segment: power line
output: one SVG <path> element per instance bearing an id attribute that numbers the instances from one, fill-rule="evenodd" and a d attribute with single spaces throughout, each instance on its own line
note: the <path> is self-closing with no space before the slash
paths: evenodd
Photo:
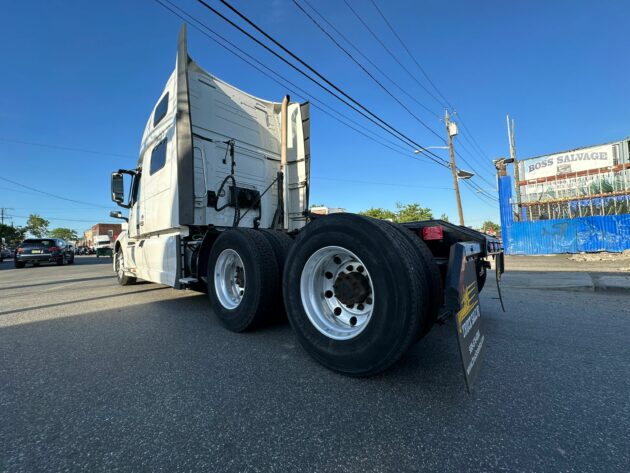
<path id="1" fill-rule="evenodd" d="M 495 184 L 488 180 L 480 173 L 475 169 L 471 163 L 462 156 L 461 155 L 458 151 L 455 151 L 455 154 L 465 163 L 466 163 L 475 174 L 488 185 L 492 186 Z M 461 145 L 461 142 L 458 143 Z"/>
<path id="2" fill-rule="evenodd" d="M 331 93 L 331 91 L 326 88 L 299 69 L 294 65 L 290 63 L 284 58 L 279 55 L 268 47 L 255 38 L 250 34 L 231 21 L 201 0 L 198 0 L 200 3 L 226 21 L 232 26 L 237 29 L 241 32 L 273 54 L 282 60 L 296 70 L 309 79 L 314 82 L 328 92 Z M 252 57 L 246 53 L 221 36 L 214 32 L 206 25 L 202 23 L 191 15 L 185 12 L 184 12 L 188 17 L 192 18 L 201 25 L 207 30 L 222 38 L 225 41 L 238 49 L 242 52 L 250 57 Z M 257 67 L 252 64 L 248 61 L 232 51 L 224 45 L 220 43 L 219 44 L 226 49 L 236 55 L 240 58 L 265 75 L 273 80 L 277 83 L 280 83 L 275 79 L 266 74 Z M 448 163 L 434 153 L 431 152 L 422 147 L 425 151 L 436 157 L 442 162 L 438 163 L 444 166 L 444 167 L 448 167 Z M 177 13 L 167 6 L 163 4 L 158 0 L 156 2 L 183 20 L 182 16 Z M 165 0 L 171 5 L 176 8 L 183 13 L 183 10 L 175 5 L 172 4 L 169 0 Z M 224 1 L 220 0 L 223 3 L 227 5 L 234 11 L 237 11 Z M 209 36 L 206 33 L 200 30 L 193 25 L 197 29 L 202 32 L 205 36 Z M 243 18 L 246 18 L 239 12 L 236 13 Z M 262 66 L 266 68 L 263 64 L 258 61 L 254 59 L 257 62 Z M 248 23 L 253 24 L 249 19 L 245 19 Z M 346 105 L 351 106 L 346 102 L 341 99 Z M 337 98 L 339 98 L 333 93 L 331 94 Z M 401 139 L 398 136 L 392 135 L 399 139 Z M 351 126 L 345 123 L 343 123 L 351 128 Z M 263 32 L 266 36 L 270 37 L 270 36 Z M 280 47 L 286 49 L 281 44 Z M 356 111 L 357 111 L 355 107 L 351 107 Z M 384 130 L 392 134 L 389 130 Z M 216 42 L 218 42 L 212 38 L 210 38 Z M 355 129 L 355 130 L 362 134 L 361 132 Z M 374 124 L 374 120 L 369 120 L 372 121 Z M 361 114 L 364 116 L 366 114 Z M 257 28 L 256 26 L 253 27 Z M 263 30 L 258 29 L 261 31 Z M 272 37 L 273 42 L 274 41 Z M 368 118 L 370 117 L 365 117 Z"/>
<path id="3" fill-rule="evenodd" d="M 483 158 L 489 163 L 490 160 L 483 150 L 479 145 L 471 132 L 466 125 L 461 114 L 457 113 L 454 108 L 445 96 L 433 81 L 429 75 L 416 58 L 382 11 L 378 6 L 375 0 L 370 0 L 375 9 L 406 52 L 424 76 L 428 82 L 442 99 L 446 105 L 450 108 L 453 113 L 457 115 L 464 131 L 467 132 L 463 134 L 465 140 L 470 142 L 472 147 L 480 152 Z M 469 140 L 467 135 L 470 135 L 471 140 Z"/>
<path id="4" fill-rule="evenodd" d="M 398 40 L 404 49 L 411 58 L 412 60 L 423 74 L 429 83 L 434 89 L 442 99 L 446 105 L 452 109 L 453 108 L 448 101 L 434 83 L 424 69 L 419 63 L 406 45 L 387 19 L 378 6 L 374 0 L 370 0 L 373 5 L 390 30 Z"/>
<path id="5" fill-rule="evenodd" d="M 495 209 L 498 207 L 498 204 L 492 201 L 484 196 L 475 193 L 474 190 L 475 189 L 471 189 L 471 191 L 474 195 L 478 197 L 479 201 Z"/>
<path id="6" fill-rule="evenodd" d="M 4 225 L 4 221 L 5 217 L 7 218 L 11 218 L 7 215 L 5 215 L 5 211 L 10 210 L 16 210 L 13 208 L 1 207 L 0 210 L 0 223 Z"/>
<path id="7" fill-rule="evenodd" d="M 64 218 L 50 217 L 51 222 L 52 221 L 65 221 L 83 223 L 92 223 L 95 221 L 93 220 L 72 219 Z M 26 218 L 26 219 L 30 218 L 29 216 L 15 215 L 11 215 L 8 217 L 15 218 Z M 109 221 L 111 222 L 101 222 L 104 223 L 115 223 L 117 222 L 113 222 Z"/>
<path id="8" fill-rule="evenodd" d="M 343 96 L 341 97 L 336 93 L 316 80 L 248 32 L 239 26 L 202 0 L 197 0 L 198 2 L 245 35 L 267 50 L 304 76 L 325 90 L 336 98 L 398 139 L 415 149 L 420 149 L 424 150 L 435 158 L 434 161 L 442 166 L 447 167 L 447 162 L 398 130 L 345 92 L 270 35 L 225 0 L 218 0 L 224 5 L 273 43 L 294 59 Z M 344 99 L 343 97 L 347 98 L 351 103 Z"/>
<path id="9" fill-rule="evenodd" d="M 370 185 L 394 186 L 395 187 L 417 188 L 426 189 L 434 189 L 453 190 L 449 187 L 431 186 L 416 185 L 396 183 L 384 182 L 367 181 L 350 179 L 332 178 L 319 176 L 311 176 L 311 179 L 318 180 L 326 180 L 331 181 L 352 183 Z"/>
<path id="10" fill-rule="evenodd" d="M 384 43 L 372 29 L 348 2 L 347 0 L 343 0 L 346 5 L 363 26 L 365 27 L 372 36 L 387 52 L 394 60 L 424 91 L 441 105 L 444 105 L 431 91 L 424 86 L 394 54 Z"/>
<path id="11" fill-rule="evenodd" d="M 80 201 L 73 199 L 68 198 L 37 189 L 11 180 L 0 176 L 0 180 L 5 181 L 17 186 L 54 198 L 83 205 L 94 207 L 109 208 L 107 206 Z"/>
<path id="12" fill-rule="evenodd" d="M 374 38 L 405 71 L 426 91 L 439 103 L 441 103 L 438 99 L 425 88 L 398 59 L 364 20 L 348 2 L 347 0 L 344 0 L 344 2 L 363 26 L 367 29 Z M 381 11 L 373 0 L 371 0 L 376 9 L 392 32 L 393 32 L 403 47 L 407 52 L 429 82 L 443 99 L 446 106 L 452 109 L 452 107 L 430 78 L 426 72 L 412 54 Z M 489 183 L 489 181 L 483 177 L 479 171 L 475 169 L 469 162 L 462 158 L 463 161 L 483 180 L 487 183 Z M 461 155 L 457 152 L 456 154 L 461 157 Z M 439 138 L 444 141 L 442 137 Z"/>
<path id="13" fill-rule="evenodd" d="M 317 27 L 321 31 L 340 49 L 357 65 L 361 68 L 361 70 L 402 107 L 417 121 L 425 128 L 439 139 L 443 140 L 442 136 L 435 131 L 415 114 L 386 87 L 370 72 L 345 48 L 327 31 L 321 26 L 319 22 L 308 13 L 296 0 L 292 0 L 293 2 Z"/>
<path id="14" fill-rule="evenodd" d="M 472 147 L 480 152 L 482 157 L 486 159 L 485 163 L 486 161 L 490 165 L 491 161 L 490 159 L 483 150 L 478 143 L 471 131 L 469 130 L 464 121 L 463 118 L 459 112 L 455 112 L 459 119 L 465 132 L 464 137 L 470 142 Z M 470 140 L 468 140 L 468 135 L 470 135 Z"/>
<path id="15" fill-rule="evenodd" d="M 436 118 L 440 120 L 440 116 L 434 111 L 418 100 L 410 94 L 389 75 L 376 64 L 341 31 L 337 28 L 322 14 L 307 0 L 303 0 L 306 5 L 324 22 L 338 35 L 384 77 L 390 82 L 401 92 L 411 100 L 421 107 Z"/>
<path id="16" fill-rule="evenodd" d="M 177 13 L 159 0 L 155 0 L 156 2 L 176 16 L 184 21 L 192 21 L 200 25 L 191 24 L 192 27 L 211 40 L 271 80 L 288 90 L 295 95 L 312 101 L 313 107 L 317 109 L 356 132 L 373 141 L 405 157 L 410 157 L 403 147 L 396 143 L 386 138 L 380 136 L 376 139 L 373 131 L 367 128 L 320 100 L 313 100 L 312 95 L 294 83 L 279 74 L 275 71 L 210 28 L 179 7 L 168 0 L 164 0 L 182 13 Z M 366 131 L 364 132 L 345 122 L 344 119 Z M 392 145 L 390 146 L 378 140 L 382 140 Z M 235 48 L 240 54 L 229 48 Z M 299 90 L 302 94 L 295 92 L 295 89 Z M 222 43 L 221 41 L 230 45 L 229 47 Z M 286 83 L 290 84 L 294 89 L 286 85 Z M 267 70 L 269 73 L 265 72 L 261 67 Z M 248 57 L 250 60 L 243 57 L 243 55 Z M 259 67 L 251 62 L 255 62 Z M 203 27 L 207 32 L 202 30 Z M 272 74 L 277 77 L 269 75 Z"/>
<path id="17" fill-rule="evenodd" d="M 44 147 L 54 149 L 86 153 L 102 155 L 107 156 L 112 156 L 126 158 L 131 158 L 131 156 L 113 153 L 90 150 L 79 148 L 60 146 L 49 144 L 19 140 L 0 137 L 0 141 L 20 144 L 34 146 Z"/>
<path id="18" fill-rule="evenodd" d="M 217 44 L 243 61 L 276 83 L 287 89 L 299 97 L 301 96 L 281 81 L 289 83 L 304 94 L 303 98 L 313 100 L 309 93 L 289 80 L 281 76 L 276 72 L 207 26 L 179 7 L 168 0 L 164 0 L 178 10 L 189 19 L 200 25 L 199 27 L 192 23 L 191 26 Z M 405 158 L 411 158 L 419 162 L 425 162 L 424 160 L 416 158 L 403 151 L 403 148 L 387 138 L 381 137 L 378 138 L 392 144 L 395 148 L 375 139 L 373 132 L 357 122 L 338 111 L 332 107 L 319 100 L 320 106 L 317 105 L 318 101 L 312 103 L 313 107 L 317 109 L 356 132 Z M 246 56 L 274 75 L 279 79 L 273 77 L 251 62 L 246 59 L 209 34 L 214 35 Z M 160 0 L 154 0 L 160 5 L 184 21 L 187 21 L 184 17 L 167 6 L 163 4 Z M 349 121 L 365 131 L 364 132 L 345 122 L 344 119 Z M 322 107 L 324 107 L 340 117 L 334 115 Z M 205 29 L 209 32 L 202 31 L 200 27 Z"/>

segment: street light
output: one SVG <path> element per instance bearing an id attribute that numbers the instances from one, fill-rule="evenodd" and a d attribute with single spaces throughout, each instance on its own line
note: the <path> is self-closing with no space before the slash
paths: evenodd
<path id="1" fill-rule="evenodd" d="M 463 180 L 472 178 L 475 174 L 474 173 L 459 169 L 457 169 L 457 175 L 458 179 L 462 179 Z"/>

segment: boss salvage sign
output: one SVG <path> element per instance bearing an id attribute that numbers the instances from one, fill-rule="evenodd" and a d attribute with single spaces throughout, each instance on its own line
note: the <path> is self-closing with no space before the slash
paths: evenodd
<path id="1" fill-rule="evenodd" d="M 563 174 L 577 172 L 606 167 L 614 165 L 614 144 L 603 145 L 586 148 L 524 160 L 519 163 L 521 167 L 521 178 L 527 180 L 555 176 L 559 174 Z"/>

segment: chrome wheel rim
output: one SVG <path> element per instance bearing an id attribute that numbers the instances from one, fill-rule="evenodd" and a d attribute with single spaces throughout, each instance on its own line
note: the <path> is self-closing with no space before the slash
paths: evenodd
<path id="1" fill-rule="evenodd" d="M 229 310 L 235 309 L 239 306 L 243 298 L 245 290 L 245 270 L 243 262 L 239 254 L 234 249 L 225 249 L 219 255 L 215 264 L 214 279 L 215 292 L 219 301 L 223 307 Z"/>
<path id="2" fill-rule="evenodd" d="M 310 321 L 319 332 L 333 340 L 347 340 L 358 336 L 367 326 L 373 314 L 375 297 L 373 283 L 367 267 L 353 252 L 338 246 L 328 246 L 318 250 L 309 257 L 301 273 L 300 286 L 302 304 Z"/>

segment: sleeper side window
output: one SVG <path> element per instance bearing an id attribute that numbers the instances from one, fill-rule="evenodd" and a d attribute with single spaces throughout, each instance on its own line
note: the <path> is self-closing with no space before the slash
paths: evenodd
<path id="1" fill-rule="evenodd" d="M 158 124 L 167 113 L 168 111 L 168 107 L 169 93 L 167 92 L 155 108 L 153 124 L 154 128 Z"/>
<path id="2" fill-rule="evenodd" d="M 166 159 L 167 138 L 166 138 L 161 141 L 153 148 L 151 156 L 150 167 L 150 175 L 152 175 L 164 167 Z"/>

